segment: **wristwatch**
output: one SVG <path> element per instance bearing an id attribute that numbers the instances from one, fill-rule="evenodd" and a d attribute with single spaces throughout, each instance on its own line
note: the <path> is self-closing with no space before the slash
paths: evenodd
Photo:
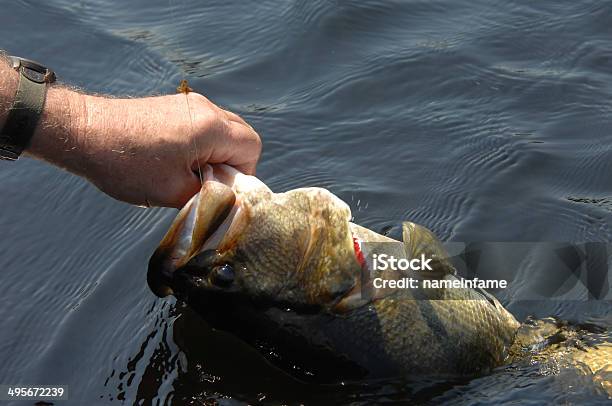
<path id="1" fill-rule="evenodd" d="M 13 68 L 19 72 L 19 83 L 14 102 L 8 113 L 5 124 L 0 133 L 0 159 L 13 161 L 18 159 L 22 152 L 27 148 L 36 128 L 44 107 L 48 85 L 54 82 L 56 78 L 53 71 L 36 62 L 18 57 L 10 56 Z"/>

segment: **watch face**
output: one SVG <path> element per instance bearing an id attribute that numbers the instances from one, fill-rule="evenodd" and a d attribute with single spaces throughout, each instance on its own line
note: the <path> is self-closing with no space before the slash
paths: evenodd
<path id="1" fill-rule="evenodd" d="M 31 81 L 38 83 L 44 83 L 47 81 L 47 77 L 46 72 L 39 72 L 39 71 L 26 66 L 22 66 L 20 69 L 21 74 Z"/>
<path id="2" fill-rule="evenodd" d="M 55 73 L 51 70 L 39 63 L 35 61 L 19 57 L 11 56 L 11 59 L 13 63 L 13 68 L 20 71 L 22 73 L 29 79 L 35 82 L 40 83 L 51 83 L 55 82 L 56 78 Z"/>

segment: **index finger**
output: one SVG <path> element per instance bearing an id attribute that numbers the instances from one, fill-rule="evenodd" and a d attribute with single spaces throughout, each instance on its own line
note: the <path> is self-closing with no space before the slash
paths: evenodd
<path id="1" fill-rule="evenodd" d="M 257 163 L 260 157 L 262 145 L 260 137 L 255 130 L 236 121 L 228 120 L 225 123 L 225 130 L 217 136 L 216 142 L 213 143 L 211 154 L 206 160 L 200 160 L 200 164 L 211 163 L 224 163 L 234 167 L 247 175 L 254 175 Z"/>

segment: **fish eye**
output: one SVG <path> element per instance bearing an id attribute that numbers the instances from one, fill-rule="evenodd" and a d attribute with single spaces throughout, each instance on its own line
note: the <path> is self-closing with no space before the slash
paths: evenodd
<path id="1" fill-rule="evenodd" d="M 233 282 L 235 278 L 235 274 L 233 269 L 231 265 L 227 264 L 215 266 L 211 269 L 209 276 L 209 281 L 216 286 L 222 288 L 226 288 L 230 286 Z"/>

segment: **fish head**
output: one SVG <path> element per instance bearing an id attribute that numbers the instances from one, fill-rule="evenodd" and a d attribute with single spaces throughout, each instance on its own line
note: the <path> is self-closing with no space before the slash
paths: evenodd
<path id="1" fill-rule="evenodd" d="M 284 308 L 307 309 L 331 306 L 356 284 L 359 274 L 360 266 L 356 257 L 349 223 L 351 215 L 348 205 L 328 191 L 320 188 L 303 188 L 275 194 L 259 179 L 244 174 L 226 165 L 207 165 L 204 170 L 201 190 L 181 210 L 149 262 L 148 283 L 153 292 L 159 296 L 174 295 L 186 301 L 191 297 L 206 295 L 236 299 L 245 297 L 250 301 Z"/>

